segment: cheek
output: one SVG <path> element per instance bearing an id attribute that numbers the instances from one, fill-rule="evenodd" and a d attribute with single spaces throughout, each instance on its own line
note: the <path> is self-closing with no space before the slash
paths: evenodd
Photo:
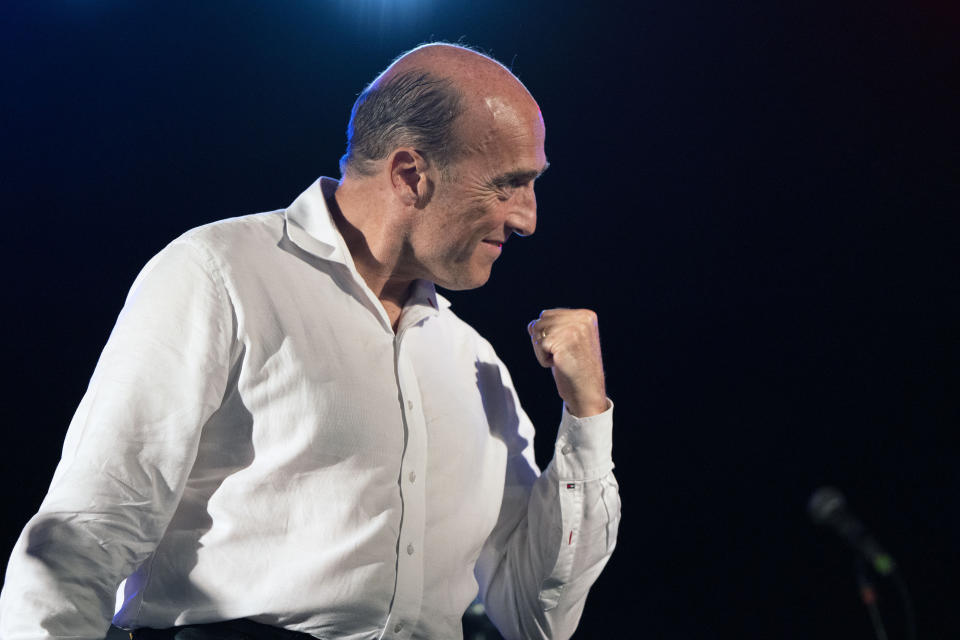
<path id="1" fill-rule="evenodd" d="M 496 219 L 495 208 L 489 203 L 484 203 L 483 206 L 472 206 L 462 211 L 457 217 L 455 221 L 451 221 L 451 225 L 450 232 L 460 236 L 485 235 L 492 228 L 496 228 Z"/>
<path id="2" fill-rule="evenodd" d="M 441 236 L 449 248 L 449 252 L 454 259 L 461 261 L 469 260 L 476 252 L 482 240 L 496 232 L 497 226 L 494 216 L 485 208 L 471 208 L 457 215 L 457 219 L 441 230 Z"/>

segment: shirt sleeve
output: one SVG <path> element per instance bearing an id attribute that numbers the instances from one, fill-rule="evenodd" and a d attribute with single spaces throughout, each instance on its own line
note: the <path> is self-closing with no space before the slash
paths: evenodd
<path id="1" fill-rule="evenodd" d="M 531 444 L 508 459 L 503 500 L 498 522 L 483 548 L 475 570 L 482 600 L 492 620 L 506 639 L 566 639 L 573 634 L 580 619 L 588 592 L 613 552 L 620 518 L 620 503 L 617 484 L 612 472 L 612 422 L 613 404 L 609 403 L 607 411 L 596 416 L 577 418 L 564 409 L 555 446 L 554 457 L 544 472 L 537 477 Z M 532 443 L 533 427 L 521 410 L 521 430 L 530 433 L 527 443 Z"/>
<path id="2" fill-rule="evenodd" d="M 201 245 L 182 239 L 174 242 L 149 262 L 136 279 L 66 435 L 62 457 L 40 510 L 27 524 L 12 552 L 0 601 L 0 636 L 5 640 L 52 638 L 103 638 L 112 618 L 118 584 L 149 556 L 160 539 L 179 500 L 196 455 L 202 425 L 221 402 L 229 368 L 233 320 L 228 298 L 208 255 Z"/>

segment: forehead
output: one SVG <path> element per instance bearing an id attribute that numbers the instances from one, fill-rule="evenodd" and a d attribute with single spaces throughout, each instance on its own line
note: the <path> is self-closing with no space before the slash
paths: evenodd
<path id="1" fill-rule="evenodd" d="M 521 112 L 523 109 L 502 97 L 498 96 L 492 96 L 484 98 L 484 107 L 494 124 L 503 127 L 517 127 L 524 126 L 525 120 Z M 526 110 L 529 111 L 529 105 Z"/>
<path id="2" fill-rule="evenodd" d="M 489 96 L 483 98 L 479 105 L 465 114 L 462 133 L 467 158 L 485 159 L 500 165 L 507 164 L 509 169 L 541 170 L 545 165 L 546 159 L 544 149 L 545 129 L 539 108 L 530 97 L 520 102 L 499 96 Z"/>

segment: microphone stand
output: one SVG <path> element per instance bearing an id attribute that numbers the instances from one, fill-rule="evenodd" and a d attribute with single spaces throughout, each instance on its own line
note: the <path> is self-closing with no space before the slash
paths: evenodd
<path id="1" fill-rule="evenodd" d="M 872 580 L 867 574 L 865 563 L 862 557 L 858 554 L 856 561 L 856 569 L 858 585 L 861 599 L 868 611 L 877 639 L 878 640 L 887 640 L 887 635 L 877 602 L 877 594 Z"/>
<path id="2" fill-rule="evenodd" d="M 870 570 L 862 555 L 858 554 L 856 560 L 856 572 L 860 597 L 868 612 L 877 640 L 888 640 L 886 629 L 879 611 L 878 598 L 875 586 L 870 574 Z M 912 600 L 905 583 L 898 571 L 894 570 L 887 575 L 892 578 L 900 595 L 904 611 L 904 623 L 907 640 L 917 640 L 916 625 Z"/>

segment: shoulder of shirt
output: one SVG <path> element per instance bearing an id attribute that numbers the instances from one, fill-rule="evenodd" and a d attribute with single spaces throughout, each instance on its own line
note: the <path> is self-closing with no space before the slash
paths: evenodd
<path id="1" fill-rule="evenodd" d="M 173 241 L 173 243 L 182 242 L 204 245 L 208 248 L 213 248 L 226 244 L 256 240 L 264 233 L 278 238 L 282 235 L 284 216 L 284 209 L 266 212 L 251 214 L 214 221 L 194 228 L 187 231 Z"/>
<path id="2" fill-rule="evenodd" d="M 221 259 L 229 260 L 245 253 L 236 249 L 256 245 L 261 247 L 264 240 L 279 242 L 283 234 L 285 208 L 272 211 L 251 214 L 214 221 L 188 230 L 170 243 L 170 245 L 183 244 L 193 245 L 214 258 L 219 264 Z M 462 340 L 468 340 L 474 344 L 477 352 L 491 358 L 497 358 L 495 350 L 491 344 L 468 323 L 462 319 L 452 310 L 450 301 L 437 292 L 436 297 L 439 319 Z M 483 295 L 481 291 L 476 295 Z"/>

